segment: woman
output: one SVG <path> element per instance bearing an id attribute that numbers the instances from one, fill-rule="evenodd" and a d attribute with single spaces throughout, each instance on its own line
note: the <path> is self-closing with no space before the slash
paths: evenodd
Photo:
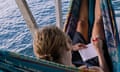
<path id="1" fill-rule="evenodd" d="M 70 42 L 71 44 L 71 42 L 67 36 L 67 35 L 64 34 L 61 30 L 54 26 L 49 26 L 42 29 L 38 30 L 36 30 L 33 42 L 34 52 L 37 57 L 40 58 L 55 62 L 60 63 L 66 65 L 72 66 L 71 57 L 72 59 L 71 52 L 71 48 L 72 50 L 71 46 Z"/>
<path id="2" fill-rule="evenodd" d="M 86 47 L 85 45 L 80 43 L 73 46 L 72 47 L 72 43 L 69 37 L 63 32 L 58 28 L 54 26 L 47 26 L 49 27 L 45 27 L 41 29 L 35 31 L 35 33 L 33 42 L 34 52 L 37 58 L 43 59 L 51 61 L 62 64 L 70 66 L 73 66 L 72 61 L 72 56 L 71 52 L 72 50 L 76 50 L 82 47 Z M 103 59 L 103 55 L 100 54 L 101 50 L 102 49 L 97 49 L 102 45 L 99 45 L 101 42 L 99 38 L 96 42 L 92 41 L 94 44 L 96 49 L 100 59 L 101 64 L 103 61 L 104 63 Z M 101 71 L 102 70 L 98 67 L 92 67 L 91 65 L 90 69 L 93 70 Z M 85 66 L 82 66 L 79 68 L 84 69 L 89 69 Z M 101 68 L 105 69 L 103 67 L 105 66 L 101 67 Z"/>
<path id="3" fill-rule="evenodd" d="M 87 62 L 82 61 L 81 56 L 78 52 L 78 50 L 74 51 L 73 50 L 72 57 L 73 57 L 72 60 L 75 65 L 78 66 L 86 64 L 92 66 L 100 66 L 105 72 L 109 72 L 108 65 L 106 65 L 112 63 L 110 62 L 110 58 L 107 51 L 106 47 L 104 47 L 103 48 L 103 43 L 104 45 L 105 46 L 105 41 L 104 30 L 102 20 L 102 16 L 100 8 L 100 0 L 94 0 L 96 1 L 95 6 L 95 18 L 93 26 L 93 29 L 91 33 L 92 34 L 91 38 L 91 42 L 95 45 L 93 46 L 96 46 L 96 50 L 98 53 L 98 57 L 96 57 L 90 60 L 86 61 Z M 81 4 L 79 16 L 79 20 L 78 21 L 76 30 L 75 34 L 73 38 L 73 44 L 81 43 L 86 44 L 90 43 L 89 42 L 88 31 L 88 11 L 89 13 L 88 9 L 89 11 L 88 6 L 88 1 L 90 0 L 81 0 L 82 3 Z M 81 49 L 83 49 L 82 47 Z M 107 64 L 106 62 L 107 60 Z M 107 59 L 104 59 L 105 58 Z"/>

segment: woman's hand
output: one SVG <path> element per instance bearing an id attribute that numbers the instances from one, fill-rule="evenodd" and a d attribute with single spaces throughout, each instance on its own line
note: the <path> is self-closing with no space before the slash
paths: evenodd
<path id="1" fill-rule="evenodd" d="M 88 72 L 103 72 L 103 71 L 100 67 L 94 66 L 89 67 L 89 68 L 85 65 L 78 67 L 80 70 Z"/>
<path id="2" fill-rule="evenodd" d="M 94 70 L 96 72 L 103 72 L 103 71 L 100 67 L 94 66 L 89 67 L 90 70 Z"/>
<path id="3" fill-rule="evenodd" d="M 73 51 L 76 51 L 87 48 L 87 46 L 86 45 L 81 43 L 78 43 L 72 46 L 72 48 Z"/>

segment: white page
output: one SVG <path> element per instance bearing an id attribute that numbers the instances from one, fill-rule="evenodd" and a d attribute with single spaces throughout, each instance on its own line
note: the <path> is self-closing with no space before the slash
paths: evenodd
<path id="1" fill-rule="evenodd" d="M 96 51 L 92 43 L 91 43 L 87 45 L 87 48 L 80 50 L 79 51 L 80 54 L 84 62 L 85 61 L 89 59 L 93 59 L 91 58 L 98 56 Z"/>

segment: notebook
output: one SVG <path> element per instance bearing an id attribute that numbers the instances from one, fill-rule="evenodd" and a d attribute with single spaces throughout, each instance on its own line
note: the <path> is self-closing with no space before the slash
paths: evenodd
<path id="1" fill-rule="evenodd" d="M 79 51 L 80 54 L 84 62 L 85 61 L 86 61 L 95 57 L 98 56 L 96 51 L 95 48 L 92 43 L 91 43 L 87 45 L 87 48 L 80 50 Z"/>

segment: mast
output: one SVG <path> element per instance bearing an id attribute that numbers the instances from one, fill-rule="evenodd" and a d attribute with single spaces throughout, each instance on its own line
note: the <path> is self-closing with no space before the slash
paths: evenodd
<path id="1" fill-rule="evenodd" d="M 62 12 L 61 5 L 62 7 L 61 2 L 61 0 L 55 0 L 55 4 L 56 14 L 56 26 L 62 29 L 63 29 L 62 16 Z"/>
<path id="2" fill-rule="evenodd" d="M 37 24 L 30 10 L 26 1 L 27 0 L 15 0 L 18 6 L 18 7 L 20 10 L 22 14 L 24 19 L 25 19 L 26 22 L 28 27 L 32 33 L 33 34 L 35 29 L 37 29 Z"/>
<path id="3" fill-rule="evenodd" d="M 18 7 L 20 10 L 23 16 L 23 17 L 25 20 L 27 24 L 27 25 L 32 33 L 33 34 L 35 29 L 39 28 L 37 27 L 37 23 L 36 23 L 34 18 L 30 10 L 26 1 L 27 0 L 15 0 L 18 6 Z M 61 4 L 61 0 L 55 0 L 55 4 L 56 14 L 56 26 L 62 29 L 63 29 L 62 16 Z"/>

